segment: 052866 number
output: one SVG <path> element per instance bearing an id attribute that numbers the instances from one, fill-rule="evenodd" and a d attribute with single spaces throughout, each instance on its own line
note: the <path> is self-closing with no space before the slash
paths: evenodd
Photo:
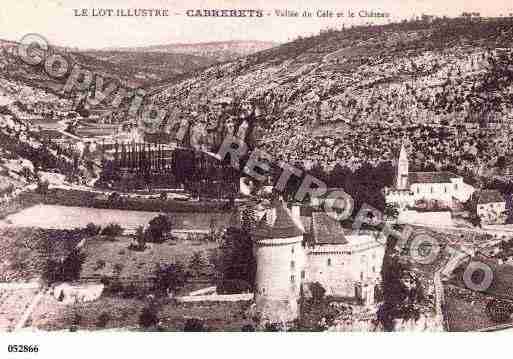
<path id="1" fill-rule="evenodd" d="M 37 353 L 39 350 L 39 346 L 37 345 L 8 345 L 8 352 L 11 353 Z"/>

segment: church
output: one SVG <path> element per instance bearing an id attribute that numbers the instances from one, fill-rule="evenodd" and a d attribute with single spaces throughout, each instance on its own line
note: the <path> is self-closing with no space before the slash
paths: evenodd
<path id="1" fill-rule="evenodd" d="M 299 206 L 293 206 L 290 210 L 283 201 L 275 201 L 272 207 L 265 212 L 253 232 L 254 250 L 257 265 L 255 284 L 255 299 L 256 307 L 263 316 L 272 322 L 295 320 L 298 316 L 298 301 L 310 283 L 320 283 L 326 291 L 326 295 L 358 300 L 365 305 L 374 304 L 374 297 L 381 278 L 381 270 L 385 247 L 376 237 L 377 233 L 371 231 L 354 233 L 345 229 L 336 221 L 323 212 L 313 212 L 311 216 L 300 217 Z"/>
<path id="2" fill-rule="evenodd" d="M 397 205 L 400 210 L 411 208 L 441 208 L 452 209 L 456 208 L 468 200 L 475 191 L 474 187 L 464 182 L 463 177 L 457 175 L 449 171 L 429 172 L 410 172 L 408 156 L 404 143 L 401 148 L 398 162 L 395 188 L 385 190 L 385 198 L 387 203 Z"/>

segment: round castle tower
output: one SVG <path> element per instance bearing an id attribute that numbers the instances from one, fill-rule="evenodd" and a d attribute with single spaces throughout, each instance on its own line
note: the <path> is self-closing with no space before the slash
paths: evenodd
<path id="1" fill-rule="evenodd" d="M 274 204 L 273 215 L 266 213 L 253 232 L 254 244 L 254 251 L 257 264 L 255 283 L 255 300 L 257 311 L 262 314 L 264 320 L 275 322 L 291 321 L 298 317 L 298 300 L 300 296 L 301 281 L 304 277 L 305 263 L 305 250 L 303 246 L 303 240 L 304 230 L 299 219 L 294 218 L 284 202 L 278 201 Z"/>

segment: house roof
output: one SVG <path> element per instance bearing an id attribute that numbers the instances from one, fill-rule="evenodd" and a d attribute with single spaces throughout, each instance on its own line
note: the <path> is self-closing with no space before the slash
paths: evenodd
<path id="1" fill-rule="evenodd" d="M 450 179 L 461 177 L 451 172 L 445 171 L 438 172 L 409 172 L 409 184 L 420 183 L 451 183 Z"/>
<path id="2" fill-rule="evenodd" d="M 304 230 L 300 226 L 293 218 L 291 213 L 284 202 L 278 201 L 275 205 L 276 212 L 274 222 L 270 226 L 265 215 L 259 222 L 256 228 L 253 232 L 253 236 L 257 237 L 270 239 L 279 238 L 288 238 L 301 236 L 304 234 Z"/>
<path id="3" fill-rule="evenodd" d="M 503 196 L 499 191 L 495 190 L 483 190 L 478 193 L 477 198 L 477 203 L 480 204 L 494 203 L 501 202 L 505 202 L 505 198 Z"/>
<path id="4" fill-rule="evenodd" d="M 311 239 L 313 242 L 313 244 L 347 244 L 348 242 L 344 235 L 343 230 L 339 223 L 335 220 L 330 217 L 324 212 L 312 212 L 311 229 Z"/>

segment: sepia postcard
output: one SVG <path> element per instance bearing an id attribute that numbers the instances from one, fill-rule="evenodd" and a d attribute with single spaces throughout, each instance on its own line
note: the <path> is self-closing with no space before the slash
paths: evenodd
<path id="1" fill-rule="evenodd" d="M 207 340 L 217 332 L 296 332 L 288 336 L 315 344 L 320 332 L 341 342 L 350 332 L 365 333 L 364 347 L 377 332 L 431 333 L 454 332 L 500 332 L 513 330 L 513 2 L 500 0 L 479 1 L 293 0 L 194 0 L 190 1 L 156 0 L 3 0 L 0 11 L 0 358 L 56 357 L 58 349 L 45 347 L 45 340 L 70 338 L 86 356 L 96 333 L 128 342 L 134 333 L 145 334 L 134 345 L 148 344 L 152 337 L 179 342 L 190 332 L 188 348 L 201 347 L 197 339 Z M 246 335 L 240 356 L 252 345 L 266 346 L 264 338 Z"/>

